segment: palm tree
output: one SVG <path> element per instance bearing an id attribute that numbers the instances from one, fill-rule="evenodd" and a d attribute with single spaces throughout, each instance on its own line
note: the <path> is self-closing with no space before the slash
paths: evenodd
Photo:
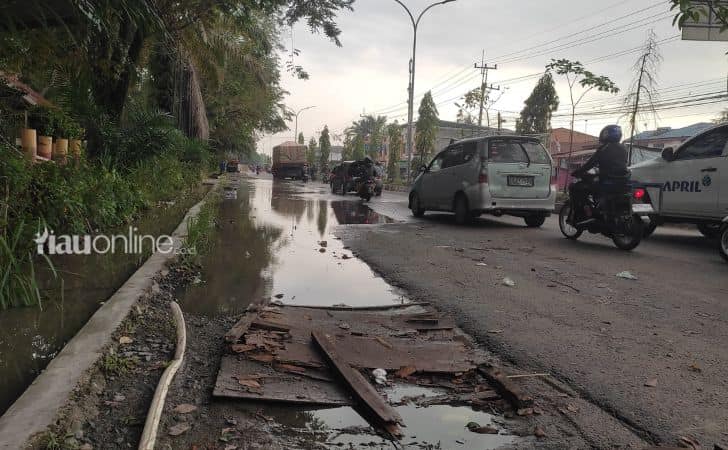
<path id="1" fill-rule="evenodd" d="M 352 122 L 352 125 L 345 130 L 346 135 L 352 139 L 358 137 L 368 143 L 368 155 L 374 159 L 377 159 L 379 148 L 384 140 L 385 129 L 387 124 L 387 120 L 386 116 L 381 116 L 365 115 L 360 120 Z"/>

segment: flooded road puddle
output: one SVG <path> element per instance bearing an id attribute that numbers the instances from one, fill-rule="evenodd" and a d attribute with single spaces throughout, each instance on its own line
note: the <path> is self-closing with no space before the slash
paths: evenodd
<path id="1" fill-rule="evenodd" d="M 372 447 L 386 449 L 404 448 L 421 449 L 453 449 L 474 450 L 495 449 L 515 442 L 516 436 L 507 434 L 501 424 L 504 420 L 488 413 L 477 411 L 465 406 L 434 405 L 426 407 L 419 407 L 409 404 L 395 407 L 406 425 L 403 429 L 404 435 L 401 440 L 395 443 L 378 435 L 354 408 L 346 407 L 308 411 L 292 410 L 279 407 L 274 407 L 267 411 L 280 426 L 280 432 L 295 440 L 295 444 L 306 448 L 316 445 L 323 445 L 330 448 L 345 447 Z M 390 401 L 397 403 L 408 397 L 437 397 L 446 391 L 403 384 L 399 384 L 384 390 Z M 490 426 L 500 430 L 499 434 L 480 434 L 469 431 L 465 425 L 472 422 L 485 426 Z"/>
<path id="2" fill-rule="evenodd" d="M 423 373 L 441 357 L 422 357 L 432 343 L 423 337 L 419 343 L 411 333 L 432 328 L 439 337 L 455 329 L 444 318 L 418 317 L 433 313 L 406 311 L 372 321 L 375 311 L 352 311 L 343 307 L 385 307 L 386 311 L 408 302 L 401 292 L 390 286 L 331 233 L 335 227 L 393 223 L 392 219 L 376 213 L 358 199 L 333 197 L 320 186 L 244 178 L 237 181 L 227 180 L 212 251 L 202 259 L 202 282 L 182 289 L 177 295 L 185 313 L 212 317 L 242 314 L 250 304 L 265 300 L 289 306 L 271 305 L 245 313 L 258 315 L 231 340 L 232 352 L 224 351 L 213 396 L 223 405 L 268 417 L 276 435 L 286 441 L 290 448 L 428 448 L 491 449 L 512 443 L 515 437 L 507 433 L 504 418 L 475 410 L 468 403 L 450 404 L 456 396 L 422 405 L 422 398 L 447 397 L 447 390 L 399 383 L 379 391 L 402 418 L 404 436 L 397 443 L 379 435 L 355 408 L 343 405 L 353 404 L 340 380 L 328 370 L 320 354 L 311 350 L 309 341 L 321 322 L 333 321 L 338 334 L 331 342 L 357 367 L 387 367 L 392 373 L 420 361 Z M 468 422 L 481 427 L 495 427 L 497 434 L 478 434 L 467 429 Z M 380 366 L 370 358 L 385 358 L 391 366 Z M 469 368 L 451 371 L 457 377 Z M 459 344 L 438 342 L 442 348 Z M 397 339 L 410 339 L 404 348 Z M 322 383 L 333 385 L 323 390 Z"/>
<path id="3" fill-rule="evenodd" d="M 337 305 L 362 306 L 385 305 L 405 302 L 403 296 L 383 280 L 332 235 L 332 229 L 339 225 L 392 223 L 391 219 L 374 212 L 357 199 L 332 201 L 320 195 L 321 191 L 293 183 L 277 181 L 242 179 L 239 186 L 227 186 L 224 190 L 226 199 L 222 202 L 219 221 L 219 228 L 212 253 L 203 259 L 203 283 L 188 288 L 179 294 L 183 308 L 187 312 L 212 316 L 244 312 L 250 302 L 266 298 L 288 304 L 315 306 L 330 306 Z"/>

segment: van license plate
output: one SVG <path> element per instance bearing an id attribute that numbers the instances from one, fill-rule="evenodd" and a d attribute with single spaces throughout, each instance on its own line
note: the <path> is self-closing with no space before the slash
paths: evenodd
<path id="1" fill-rule="evenodd" d="M 507 182 L 509 186 L 526 187 L 534 187 L 534 177 L 528 176 L 520 176 L 508 175 Z"/>

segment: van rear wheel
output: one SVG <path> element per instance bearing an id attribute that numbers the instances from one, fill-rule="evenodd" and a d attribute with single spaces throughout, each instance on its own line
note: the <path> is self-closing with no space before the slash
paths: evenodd
<path id="1" fill-rule="evenodd" d="M 524 217 L 524 221 L 529 228 L 537 228 L 542 226 L 545 222 L 546 216 L 542 214 L 535 214 Z"/>
<path id="2" fill-rule="evenodd" d="M 722 257 L 728 262 L 728 225 L 724 225 L 721 232 L 719 250 Z"/>
<path id="3" fill-rule="evenodd" d="M 454 204 L 455 220 L 458 225 L 464 225 L 470 222 L 472 218 L 471 212 L 470 212 L 467 199 L 464 194 L 458 194 L 455 199 Z"/>

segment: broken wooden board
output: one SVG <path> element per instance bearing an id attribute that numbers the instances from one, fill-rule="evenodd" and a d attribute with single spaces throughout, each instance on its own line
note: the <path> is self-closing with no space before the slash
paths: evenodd
<path id="1" fill-rule="evenodd" d="M 488 367 L 482 365 L 478 367 L 478 371 L 483 375 L 490 385 L 492 385 L 500 395 L 512 405 L 515 409 L 519 409 L 532 406 L 533 404 L 533 398 L 523 393 L 521 389 L 517 386 L 504 374 L 497 369 Z"/>
<path id="2" fill-rule="evenodd" d="M 354 402 L 351 397 L 343 387 L 337 383 L 312 378 L 318 376 L 313 373 L 309 376 L 274 370 L 270 365 L 248 360 L 236 355 L 223 355 L 215 386 L 212 396 L 260 401 L 281 402 L 295 404 L 325 406 L 335 407 L 342 406 L 352 406 Z M 238 381 L 252 376 L 256 378 L 261 388 L 253 391 Z"/>
<path id="3" fill-rule="evenodd" d="M 370 369 L 381 368 L 387 370 L 397 370 L 405 366 L 415 366 L 418 372 L 443 373 L 454 373 L 465 372 L 475 368 L 476 364 L 470 361 L 468 349 L 460 342 L 446 341 L 426 341 L 414 339 L 392 338 L 383 338 L 364 336 L 354 336 L 343 333 L 336 333 L 331 336 L 350 365 L 360 368 Z M 294 342 L 285 342 L 285 347 L 274 354 L 275 359 L 281 362 L 302 365 L 308 367 L 320 367 L 325 364 L 321 354 L 309 343 Z"/>
<path id="4" fill-rule="evenodd" d="M 312 337 L 328 361 L 345 382 L 353 396 L 360 402 L 359 406 L 371 413 L 384 428 L 395 436 L 399 436 L 398 424 L 402 424 L 402 418 L 394 408 L 386 402 L 360 372 L 349 365 L 344 357 L 340 352 L 335 341 L 332 336 L 320 331 L 313 331 Z"/>
<path id="5" fill-rule="evenodd" d="M 227 343 L 233 344 L 237 342 L 248 330 L 253 321 L 258 317 L 258 313 L 253 311 L 249 311 L 244 314 L 232 328 L 227 333 L 224 338 Z"/>

